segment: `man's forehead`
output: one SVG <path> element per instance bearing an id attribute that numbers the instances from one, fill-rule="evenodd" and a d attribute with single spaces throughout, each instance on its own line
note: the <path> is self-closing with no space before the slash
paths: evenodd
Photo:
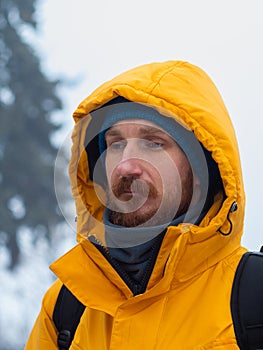
<path id="1" fill-rule="evenodd" d="M 119 126 L 127 125 L 138 126 L 139 129 L 143 131 L 144 130 L 150 132 L 162 132 L 166 134 L 169 134 L 164 129 L 154 122 L 145 119 L 141 119 L 135 118 L 133 119 L 126 119 L 119 121 L 116 123 L 112 125 L 110 129 L 118 129 Z"/>

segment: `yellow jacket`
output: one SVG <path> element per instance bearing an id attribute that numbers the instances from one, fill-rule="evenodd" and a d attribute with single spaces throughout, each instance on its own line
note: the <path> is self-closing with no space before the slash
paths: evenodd
<path id="1" fill-rule="evenodd" d="M 134 350 L 138 349 L 157 350 L 205 350 L 209 349 L 224 350 L 233 350 L 238 349 L 231 316 L 230 301 L 232 284 L 237 265 L 246 250 L 239 245 L 243 229 L 244 207 L 245 200 L 238 148 L 234 131 L 228 113 L 216 88 L 208 76 L 197 67 L 181 61 L 169 61 L 162 63 L 154 63 L 136 68 L 120 75 L 100 87 L 82 102 L 74 113 L 76 123 L 73 135 L 72 157 L 69 170 L 78 218 L 77 225 L 78 245 L 50 266 L 58 279 L 46 294 L 43 300 L 42 308 L 27 344 L 26 350 L 50 350 L 57 349 L 57 335 L 52 319 L 52 315 L 57 296 L 62 284 L 65 284 L 82 303 L 87 306 L 82 317 L 70 349 L 81 350 Z M 133 296 L 130 290 L 108 262 L 87 238 L 91 234 L 96 235 L 103 241 L 103 230 L 102 217 L 104 209 L 96 193 L 103 191 L 100 187 L 95 190 L 93 181 L 89 177 L 87 153 L 83 152 L 86 128 L 91 118 L 89 113 L 117 96 L 122 96 L 129 100 L 148 104 L 168 110 L 191 128 L 201 143 L 211 152 L 214 159 L 218 164 L 226 195 L 224 201 L 218 197 L 199 226 L 184 223 L 169 227 L 164 239 L 145 293 Z M 230 235 L 222 235 L 219 231 L 228 233 L 231 221 L 232 229 Z M 231 213 L 231 205 L 237 202 L 237 210 Z"/>

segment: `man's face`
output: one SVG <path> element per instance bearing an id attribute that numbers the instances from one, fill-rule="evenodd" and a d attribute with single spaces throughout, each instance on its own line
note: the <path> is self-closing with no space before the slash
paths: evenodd
<path id="1" fill-rule="evenodd" d="M 108 204 L 110 211 L 110 221 L 115 224 L 128 227 L 157 225 L 167 223 L 185 212 L 191 202 L 193 190 L 193 176 L 191 167 L 186 156 L 170 135 L 154 123 L 146 120 L 134 119 L 119 122 L 115 124 L 106 132 L 105 137 L 107 146 L 106 155 L 106 169 L 108 184 Z"/>

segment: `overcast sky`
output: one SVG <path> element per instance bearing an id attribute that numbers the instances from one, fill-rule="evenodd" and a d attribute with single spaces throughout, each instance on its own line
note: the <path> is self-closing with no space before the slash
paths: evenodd
<path id="1" fill-rule="evenodd" d="M 240 147 L 247 199 L 245 234 L 243 242 L 248 248 L 256 250 L 263 244 L 263 237 L 261 233 L 262 199 L 263 195 L 262 184 L 263 169 L 262 160 L 263 138 L 262 134 L 263 118 L 263 37 L 262 0 L 186 0 L 182 1 L 170 0 L 135 0 L 131 1 L 115 0 L 98 0 L 94 1 L 80 0 L 39 0 L 37 19 L 40 24 L 36 41 L 42 58 L 43 69 L 53 78 L 65 77 L 77 84 L 60 89 L 60 95 L 63 99 L 65 108 L 57 117 L 64 118 L 68 131 L 73 125 L 71 115 L 78 103 L 103 82 L 128 69 L 145 63 L 175 59 L 186 60 L 203 68 L 212 78 L 222 95 L 233 121 Z"/>

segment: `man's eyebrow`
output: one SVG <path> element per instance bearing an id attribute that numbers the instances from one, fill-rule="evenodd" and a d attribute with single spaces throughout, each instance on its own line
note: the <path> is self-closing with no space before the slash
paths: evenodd
<path id="1" fill-rule="evenodd" d="M 146 126 L 142 125 L 143 126 L 139 127 L 139 132 L 143 135 L 149 135 L 161 133 L 162 134 L 167 134 L 164 130 L 160 129 L 157 127 L 150 126 Z"/>
<path id="2" fill-rule="evenodd" d="M 106 136 L 119 136 L 121 133 L 119 130 L 114 128 L 114 126 L 106 130 L 105 135 Z"/>
<path id="3" fill-rule="evenodd" d="M 142 125 L 138 125 L 138 130 L 140 135 L 144 136 L 158 134 L 168 134 L 163 130 L 158 128 L 158 127 Z M 121 131 L 114 126 L 113 126 L 107 130 L 105 134 L 105 136 L 118 136 L 122 134 Z"/>

